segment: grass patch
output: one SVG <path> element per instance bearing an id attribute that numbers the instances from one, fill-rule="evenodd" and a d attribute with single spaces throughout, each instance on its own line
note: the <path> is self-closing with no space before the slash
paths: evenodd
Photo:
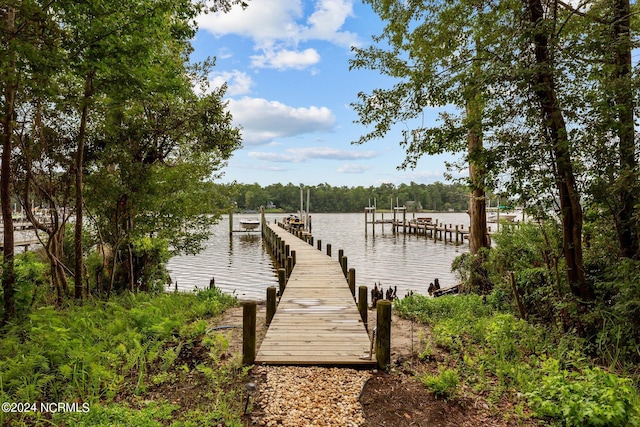
<path id="1" fill-rule="evenodd" d="M 640 426 L 640 399 L 631 379 L 621 377 L 593 365 L 582 350 L 584 343 L 579 339 L 531 324 L 499 309 L 500 304 L 494 303 L 494 295 L 485 300 L 476 295 L 444 296 L 436 299 L 415 295 L 397 302 L 395 308 L 401 316 L 418 320 L 431 326 L 433 341 L 426 344 L 424 353 L 432 354 L 435 348 L 445 354 L 438 374 L 421 376 L 421 381 L 438 397 L 451 398 L 459 389 L 472 390 L 479 395 L 487 396 L 489 401 L 510 400 L 512 407 L 521 411 L 524 406 L 528 415 L 558 426 Z M 504 414 L 508 417 L 516 414 Z"/>
<path id="2" fill-rule="evenodd" d="M 7 402 L 76 402 L 89 404 L 90 412 L 24 413 L 1 413 L 0 420 L 1 425 L 133 425 L 190 425 L 206 419 L 227 425 L 240 425 L 241 406 L 241 380 L 246 373 L 238 360 L 227 355 L 225 338 L 216 332 L 207 332 L 208 320 L 219 315 L 238 301 L 213 288 L 190 294 L 128 294 L 106 301 L 87 301 L 82 305 L 59 309 L 48 306 L 36 308 L 21 321 L 5 328 L 0 343 L 0 397 Z M 166 397 L 184 394 L 184 399 Z"/>

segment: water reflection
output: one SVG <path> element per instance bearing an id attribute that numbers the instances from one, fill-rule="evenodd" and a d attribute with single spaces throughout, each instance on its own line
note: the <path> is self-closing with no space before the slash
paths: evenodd
<path id="1" fill-rule="evenodd" d="M 456 278 L 450 271 L 451 262 L 461 253 L 468 251 L 467 243 L 459 246 L 419 236 L 393 233 L 390 225 L 377 225 L 374 233 L 370 229 L 365 233 L 363 214 L 313 214 L 313 229 L 315 240 L 322 239 L 322 250 L 326 253 L 326 243 L 332 244 L 333 258 L 337 260 L 338 249 L 344 249 L 350 268 L 356 268 L 357 285 L 373 287 L 374 283 L 380 283 L 384 286 L 398 286 L 398 295 L 402 296 L 409 290 L 426 295 L 428 286 L 437 276 L 444 287 L 456 284 Z M 214 229 L 204 251 L 196 256 L 186 256 L 174 257 L 169 263 L 173 282 L 178 281 L 178 289 L 185 290 L 207 286 L 211 277 L 215 277 L 217 286 L 227 293 L 234 293 L 243 299 L 264 299 L 267 286 L 277 286 L 277 276 L 270 256 L 264 248 L 259 233 L 233 233 L 230 237 L 228 218 L 224 218 Z M 468 225 L 468 216 L 464 214 L 432 214 L 440 222 Z M 281 215 L 267 215 L 268 220 L 280 219 Z M 240 220 L 241 216 L 234 219 L 234 223 Z"/>

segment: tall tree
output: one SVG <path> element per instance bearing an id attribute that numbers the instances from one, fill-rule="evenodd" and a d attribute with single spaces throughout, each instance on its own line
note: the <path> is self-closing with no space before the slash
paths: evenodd
<path id="1" fill-rule="evenodd" d="M 3 129 L 2 150 L 2 162 L 0 176 L 0 191 L 3 228 L 3 246 L 2 281 L 4 301 L 4 322 L 15 314 L 14 288 L 15 284 L 14 259 L 14 233 L 11 204 L 13 196 L 11 166 L 13 146 L 13 131 L 15 123 L 15 100 L 18 87 L 17 56 L 17 44 L 16 8 L 12 5 L 8 5 L 0 10 L 2 14 L 2 31 L 3 37 L 2 44 L 3 56 L 7 60 L 3 62 L 0 76 L 3 88 L 3 106 L 2 123 Z"/>
<path id="2" fill-rule="evenodd" d="M 351 63 L 351 68 L 368 68 L 377 70 L 400 81 L 391 90 L 375 90 L 372 95 L 359 93 L 360 103 L 354 106 L 360 115 L 359 122 L 366 125 L 375 124 L 375 130 L 360 138 L 359 143 L 384 136 L 397 121 L 408 121 L 420 117 L 427 108 L 451 106 L 456 107 L 460 113 L 459 117 L 446 113 L 441 114 L 442 125 L 431 129 L 424 128 L 419 124 L 411 131 L 405 132 L 401 145 L 406 147 L 407 159 L 402 167 L 415 167 L 419 157 L 425 154 L 466 151 L 469 168 L 471 234 L 470 249 L 474 254 L 481 248 L 490 246 L 486 228 L 486 217 L 487 159 L 483 144 L 483 91 L 487 90 L 483 69 L 482 44 L 490 22 L 498 21 L 497 11 L 486 8 L 476 2 L 463 0 L 445 3 L 437 1 L 415 1 L 401 2 L 392 0 L 372 1 L 371 4 L 375 12 L 387 23 L 382 35 L 375 38 L 378 43 L 385 41 L 390 47 L 388 51 L 381 48 L 356 49 L 356 57 Z"/>
<path id="3" fill-rule="evenodd" d="M 531 87 L 537 99 L 540 109 L 543 127 L 554 161 L 554 170 L 560 205 L 563 235 L 563 253 L 565 258 L 568 281 L 574 295 L 584 299 L 593 299 L 593 290 L 585 282 L 582 248 L 582 231 L 583 219 L 582 208 L 574 174 L 571 153 L 571 145 L 563 112 L 556 91 L 556 79 L 554 72 L 556 65 L 549 50 L 550 28 L 555 28 L 546 18 L 541 0 L 527 0 L 525 6 L 530 22 L 530 39 L 534 52 L 534 66 Z"/>
<path id="4" fill-rule="evenodd" d="M 617 133 L 619 141 L 620 173 L 620 181 L 618 185 L 620 196 L 620 207 L 616 216 L 616 223 L 622 255 L 629 258 L 640 258 L 640 234 L 638 225 L 636 206 L 638 202 L 638 167 L 634 115 L 635 108 L 634 95 L 632 87 L 632 52 L 633 44 L 631 38 L 631 6 L 629 0 L 613 0 L 613 16 L 612 37 L 615 42 L 615 66 L 613 76 L 616 91 L 614 99 L 618 117 L 618 124 Z"/>

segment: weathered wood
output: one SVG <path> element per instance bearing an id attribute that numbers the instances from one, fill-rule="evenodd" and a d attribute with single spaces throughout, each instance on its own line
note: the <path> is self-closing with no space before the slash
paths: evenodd
<path id="1" fill-rule="evenodd" d="M 348 260 L 347 256 L 343 256 L 340 258 L 340 262 L 342 269 L 344 277 L 347 278 L 348 276 Z"/>
<path id="2" fill-rule="evenodd" d="M 281 268 L 278 271 L 279 292 L 279 295 L 282 296 L 284 292 L 286 285 L 287 278 L 286 275 L 286 270 Z"/>
<path id="3" fill-rule="evenodd" d="M 267 290 L 266 314 L 266 325 L 270 325 L 275 314 L 276 310 L 276 287 L 268 287 Z"/>
<path id="4" fill-rule="evenodd" d="M 322 364 L 373 365 L 376 361 L 368 360 L 368 356 L 370 341 L 358 310 L 346 282 L 340 264 L 311 245 L 281 229 L 273 228 L 274 232 L 283 237 L 291 247 L 291 251 L 297 253 L 297 260 L 282 294 L 278 307 L 256 357 L 256 363 L 313 365 Z M 331 245 L 326 245 L 329 251 Z"/>
<path id="5" fill-rule="evenodd" d="M 381 300 L 377 302 L 377 323 L 376 354 L 376 358 L 377 364 L 380 369 L 386 370 L 390 367 L 391 344 L 391 314 L 392 302 L 385 300 Z"/>
<path id="6" fill-rule="evenodd" d="M 356 272 L 354 268 L 352 268 L 348 270 L 348 284 L 353 297 L 355 298 L 356 278 Z M 345 263 L 346 265 L 346 261 L 345 259 Z"/>
<path id="7" fill-rule="evenodd" d="M 367 286 L 359 286 L 358 305 L 358 309 L 360 313 L 362 321 L 366 329 L 368 330 L 368 291 Z"/>
<path id="8" fill-rule="evenodd" d="M 332 245 L 330 244 L 326 244 L 326 253 L 330 258 L 332 255 Z"/>
<path id="9" fill-rule="evenodd" d="M 256 302 L 251 301 L 243 303 L 243 364 L 248 365 L 255 363 L 256 353 Z"/>
<path id="10" fill-rule="evenodd" d="M 291 276 L 290 275 L 293 269 L 294 264 L 293 263 L 293 258 L 292 256 L 288 256 L 287 259 L 287 265 L 286 269 L 287 273 L 287 276 Z"/>

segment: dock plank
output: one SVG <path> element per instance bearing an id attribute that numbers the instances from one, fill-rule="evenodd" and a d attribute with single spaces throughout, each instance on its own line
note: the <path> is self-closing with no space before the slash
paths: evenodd
<path id="1" fill-rule="evenodd" d="M 337 261 L 302 240 L 273 224 L 265 224 L 290 245 L 290 250 L 295 250 L 297 259 L 277 308 L 276 313 L 257 353 L 256 364 L 331 365 L 375 365 L 377 361 L 368 359 L 370 340 L 340 265 Z"/>

